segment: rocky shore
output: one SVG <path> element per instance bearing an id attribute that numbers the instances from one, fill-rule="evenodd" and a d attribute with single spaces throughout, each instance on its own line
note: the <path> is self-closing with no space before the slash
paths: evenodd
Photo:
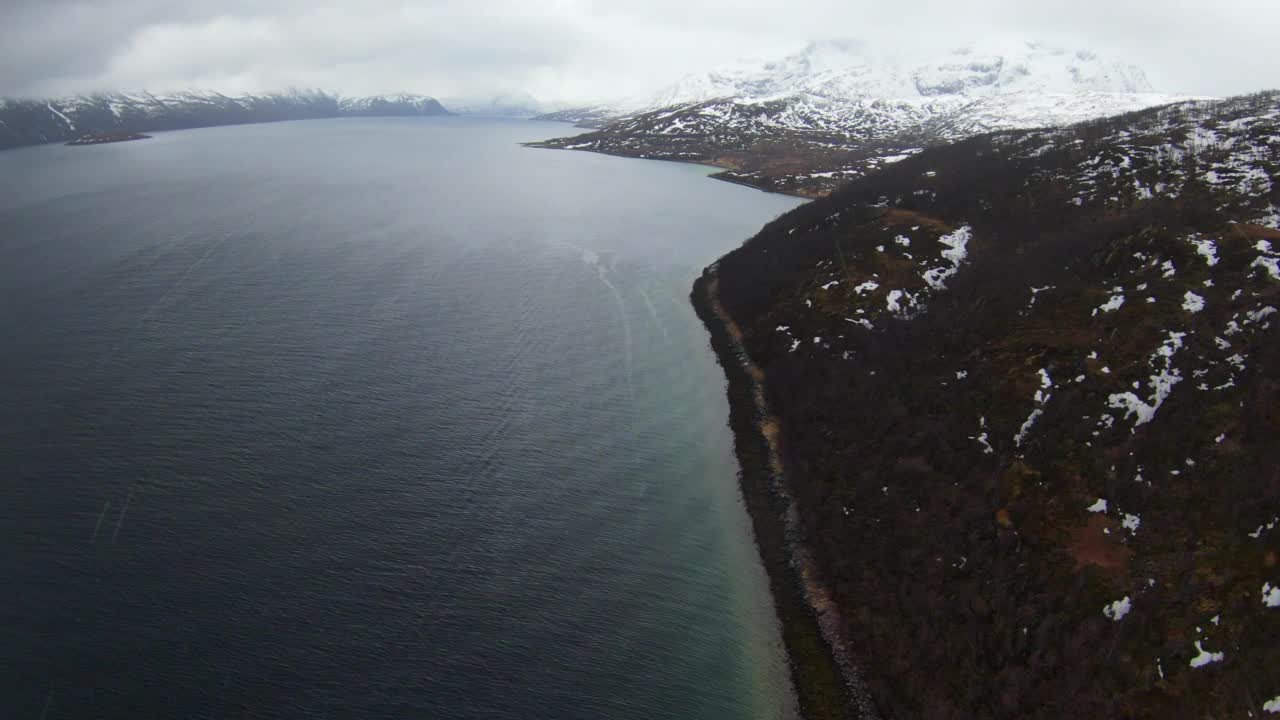
<path id="1" fill-rule="evenodd" d="M 139 133 L 95 133 L 93 134 L 87 134 L 66 143 L 69 146 L 75 146 L 92 145 L 123 142 L 146 139 L 150 139 L 151 136 Z"/>
<path id="2" fill-rule="evenodd" d="M 750 359 L 741 345 L 741 332 L 720 303 L 717 294 L 718 281 L 714 264 L 695 281 L 690 301 L 710 334 L 712 348 L 727 377 L 731 427 L 740 468 L 740 484 L 761 557 L 767 572 L 801 710 L 806 719 L 874 720 L 879 717 L 843 638 L 839 634 L 838 613 L 812 559 L 798 542 L 796 510 L 785 484 L 776 420 L 767 411 L 764 374 Z"/>

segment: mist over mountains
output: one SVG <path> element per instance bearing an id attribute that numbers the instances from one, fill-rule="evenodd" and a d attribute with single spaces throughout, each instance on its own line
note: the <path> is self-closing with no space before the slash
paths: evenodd
<path id="1" fill-rule="evenodd" d="M 1074 50 L 1033 42 L 1015 43 L 1001 42 L 969 43 L 925 61 L 905 59 L 855 40 L 812 42 L 801 50 L 778 60 L 733 64 L 716 70 L 688 75 L 652 94 L 559 111 L 558 117 L 591 119 L 632 117 L 667 108 L 689 107 L 700 104 L 775 105 L 767 125 L 780 128 L 817 128 L 833 130 L 849 126 L 848 109 L 886 108 L 892 111 L 885 116 L 891 134 L 924 120 L 960 110 L 987 116 L 980 129 L 1053 125 L 1175 101 L 1180 97 L 1156 92 L 1141 67 L 1083 50 Z"/>
<path id="2" fill-rule="evenodd" d="M 610 126 L 609 139 L 584 149 L 702 161 L 700 152 L 640 149 L 639 137 L 718 137 L 715 147 L 729 150 L 747 138 L 817 135 L 819 141 L 897 141 L 904 148 L 999 129 L 1053 126 L 1163 104 L 1180 98 L 1155 92 L 1142 67 L 1087 51 L 1032 42 L 976 41 L 927 59 L 907 58 L 858 40 L 831 40 L 812 43 L 780 59 L 735 63 L 708 71 L 689 74 L 654 92 L 612 100 L 587 98 L 577 107 L 548 107 L 528 92 L 484 93 L 483 88 L 438 102 L 432 96 L 408 94 L 350 98 L 319 91 L 230 95 L 209 91 L 105 93 L 58 99 L 0 100 L 0 148 L 72 139 L 86 133 L 122 131 L 139 132 L 216 125 L 354 115 L 432 115 L 448 111 L 469 114 L 530 117 Z"/>
<path id="3" fill-rule="evenodd" d="M 1142 67 L 1106 58 L 1087 50 L 1073 50 L 1039 43 L 977 42 L 964 45 L 925 61 L 907 59 L 882 51 L 856 40 L 833 40 L 813 43 L 779 60 L 738 64 L 685 77 L 625 109 L 636 110 L 729 97 L 757 99 L 799 93 L 835 99 L 863 96 L 900 99 L 927 99 L 955 95 L 978 97 L 1011 93 L 1071 93 L 1084 92 L 1145 93 L 1154 91 Z"/>

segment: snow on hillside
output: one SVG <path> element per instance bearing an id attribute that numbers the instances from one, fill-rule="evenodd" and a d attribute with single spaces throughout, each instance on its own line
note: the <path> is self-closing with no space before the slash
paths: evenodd
<path id="1" fill-rule="evenodd" d="M 866 97 L 906 100 L 952 95 L 971 97 L 1008 93 L 1072 93 L 1076 92 L 1147 93 L 1152 88 L 1140 68 L 1103 58 L 1089 51 L 1072 51 L 1036 43 L 1005 44 L 987 43 L 962 47 L 925 62 L 911 62 L 852 41 L 829 41 L 812 44 L 782 60 L 751 65 L 744 63 L 706 73 L 687 76 L 649 97 L 639 109 L 663 107 L 724 97 L 763 98 L 776 95 L 799 93 L 842 99 Z"/>
<path id="2" fill-rule="evenodd" d="M 706 73 L 689 75 L 654 94 L 615 110 L 627 132 L 663 135 L 697 133 L 765 134 L 786 131 L 837 133 L 861 140 L 889 138 L 905 132 L 936 139 L 954 139 L 992 130 L 1063 125 L 1187 99 L 1154 93 L 1142 69 L 1085 51 L 1073 51 L 1037 43 L 982 43 L 959 48 L 924 62 L 912 62 L 849 40 L 812 43 L 801 51 L 774 62 L 743 63 Z"/>
<path id="3" fill-rule="evenodd" d="M 1280 230 L 1280 209 L 1270 202 L 1280 170 L 1280 94 L 1271 93 L 1213 102 L 1193 102 L 1155 109 L 1115 127 L 1104 125 L 1003 133 L 990 136 L 997 153 L 1013 160 L 1037 160 L 1046 167 L 1030 170 L 1025 182 L 1038 187 L 1057 186 L 1068 208 L 1125 208 L 1153 199 L 1178 199 L 1191 188 L 1216 193 L 1218 210 L 1231 208 L 1240 221 Z M 1114 262 L 1123 272 L 1107 278 L 1098 289 L 1088 291 L 1103 299 L 1091 317 L 1122 311 L 1125 316 L 1138 313 L 1158 295 L 1193 315 L 1204 309 L 1204 299 L 1242 306 L 1218 334 L 1227 338 L 1250 329 L 1276 312 L 1263 295 L 1241 296 L 1239 281 L 1280 281 L 1278 253 L 1269 240 L 1244 243 L 1231 238 L 1234 262 L 1219 266 L 1226 250 L 1210 238 L 1193 235 L 1175 240 L 1165 256 L 1148 250 Z M 872 330 L 892 316 L 909 317 L 924 310 L 930 297 L 945 289 L 944 280 L 959 269 L 970 234 L 965 225 L 962 243 L 943 226 L 915 221 L 908 227 L 892 227 L 894 241 L 872 246 L 865 256 L 850 252 L 846 264 L 829 260 L 819 263 L 806 291 L 820 311 L 830 310 L 833 296 L 843 298 L 839 308 L 848 323 Z M 1217 354 L 1217 369 L 1200 367 L 1193 376 L 1212 386 L 1232 381 L 1240 363 L 1227 360 L 1229 344 L 1187 340 L 1207 354 Z M 913 201 L 933 202 L 935 177 L 948 171 L 944 165 L 925 165 Z M 846 221 L 847 207 L 794 230 L 804 236 Z M 893 269 L 893 280 L 885 273 L 861 276 L 849 268 L 859 260 Z M 1029 287 L 1028 312 L 1040 293 L 1057 289 Z M 1140 295 L 1141 302 L 1126 302 L 1125 287 Z M 1195 285 L 1185 276 L 1189 259 L 1195 271 Z M 1232 273 L 1237 286 L 1227 283 L 1225 273 Z M 923 153 L 916 161 L 923 162 L 933 155 Z"/>
<path id="4" fill-rule="evenodd" d="M 981 43 L 946 52 L 925 61 L 912 60 L 855 41 L 812 43 L 799 52 L 773 62 L 741 63 L 711 72 L 687 76 L 651 96 L 608 110 L 593 106 L 544 116 L 600 129 L 596 132 L 546 141 L 540 145 L 629 156 L 709 163 L 726 168 L 721 178 L 770 190 L 816 197 L 846 181 L 872 172 L 905 153 L 994 131 L 1058 127 L 1193 99 L 1154 93 L 1142 69 L 1083 50 L 1069 50 L 1036 43 Z"/>
<path id="5" fill-rule="evenodd" d="M 928 122 L 930 133 L 947 138 L 958 138 L 995 130 L 1016 129 L 1030 129 L 1073 124 L 1090 119 L 1126 113 L 1188 99 L 1147 92 L 1137 93 L 1103 92 L 1090 90 L 1072 93 L 1052 92 L 1024 92 L 993 94 L 956 104 L 945 113 L 938 113 Z"/>
<path id="6" fill-rule="evenodd" d="M 833 593 L 829 602 L 848 618 L 885 586 L 884 604 L 864 615 L 881 628 L 851 627 L 844 641 L 878 658 L 896 650 L 904 633 L 978 650 L 971 664 L 925 649 L 893 669 L 871 662 L 867 678 L 878 701 L 896 702 L 894 717 L 1007 717 L 1010 706 L 976 704 L 1013 686 L 1025 708 L 1080 702 L 1091 691 L 1089 717 L 1259 717 L 1258 706 L 1280 688 L 1268 679 L 1243 700 L 1230 691 L 1254 683 L 1253 668 L 1280 666 L 1274 536 L 1280 487 L 1274 480 L 1280 288 L 1280 92 L 1207 103 L 1185 103 L 1063 128 L 1001 132 L 926 150 L 781 217 L 707 270 L 700 286 L 736 324 L 734 353 L 772 384 L 770 413 L 791 456 L 786 485 Z M 967 597 L 1029 618 L 1022 623 L 977 623 Z M 1077 637 L 1099 638 L 1047 664 L 1024 644 L 1028 626 L 1035 646 L 1066 647 Z M 903 565 L 933 569 L 935 580 L 898 592 Z M 942 686 L 964 690 L 942 701 L 930 689 Z"/>
<path id="7" fill-rule="evenodd" d="M 382 95 L 354 98 L 343 98 L 338 102 L 344 112 L 367 112 L 380 107 L 393 107 L 416 110 L 425 110 L 436 107 L 437 101 L 432 97 L 413 94 L 400 94 L 396 95 Z"/>

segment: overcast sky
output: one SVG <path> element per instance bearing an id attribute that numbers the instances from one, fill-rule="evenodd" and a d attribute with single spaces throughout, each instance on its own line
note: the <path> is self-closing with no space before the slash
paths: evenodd
<path id="1" fill-rule="evenodd" d="M 630 96 L 657 89 L 684 74 L 743 59 L 780 57 L 815 39 L 846 38 L 871 39 L 912 52 L 953 46 L 991 36 L 1043 41 L 1097 52 L 1143 66 L 1158 92 L 1222 95 L 1280 86 L 1280 58 L 1274 34 L 1280 23 L 1279 0 L 1094 0 L 998 2 L 994 0 L 355 0 L 312 2 L 291 0 L 0 0 L 0 96 L 41 96 L 105 90 L 208 88 L 228 92 L 317 87 L 349 95 L 405 91 L 451 97 L 526 91 L 547 102 Z"/>

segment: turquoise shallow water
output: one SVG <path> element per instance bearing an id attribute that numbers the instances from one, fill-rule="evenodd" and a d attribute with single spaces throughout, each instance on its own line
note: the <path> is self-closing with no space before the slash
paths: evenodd
<path id="1" fill-rule="evenodd" d="M 140 142 L 76 148 L 50 146 L 0 153 L 0 474 L 0 579 L 0 696 L 15 717 L 782 718 L 795 711 L 765 582 L 738 494 L 721 374 L 686 299 L 691 279 L 707 264 L 797 201 L 708 180 L 700 167 L 523 148 L 517 142 L 564 134 L 565 125 L 441 118 L 315 121 L 163 133 Z"/>

